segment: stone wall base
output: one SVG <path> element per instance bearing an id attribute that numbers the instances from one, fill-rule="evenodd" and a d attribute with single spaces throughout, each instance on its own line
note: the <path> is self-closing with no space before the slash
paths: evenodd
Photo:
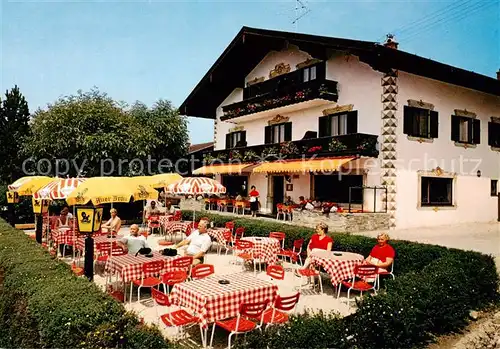
<path id="1" fill-rule="evenodd" d="M 302 211 L 296 209 L 293 213 L 293 224 L 311 227 L 315 227 L 318 223 L 323 222 L 329 226 L 329 231 L 336 232 L 355 232 L 379 230 L 389 229 L 390 223 L 390 215 L 387 213 L 331 213 L 327 216 L 319 212 L 304 210 Z"/>

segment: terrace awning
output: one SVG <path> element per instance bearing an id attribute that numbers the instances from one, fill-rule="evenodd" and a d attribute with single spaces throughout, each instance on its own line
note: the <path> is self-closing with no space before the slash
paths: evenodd
<path id="1" fill-rule="evenodd" d="M 242 173 L 244 169 L 254 166 L 253 164 L 232 164 L 216 165 L 212 165 L 204 166 L 193 171 L 193 175 L 218 174 L 235 174 Z M 250 170 L 245 172 L 251 172 Z"/>
<path id="2" fill-rule="evenodd" d="M 254 173 L 274 173 L 301 172 L 319 172 L 336 171 L 345 164 L 357 158 L 355 157 L 342 157 L 340 158 L 331 158 L 315 159 L 303 160 L 283 161 L 279 161 L 264 163 L 252 169 Z"/>

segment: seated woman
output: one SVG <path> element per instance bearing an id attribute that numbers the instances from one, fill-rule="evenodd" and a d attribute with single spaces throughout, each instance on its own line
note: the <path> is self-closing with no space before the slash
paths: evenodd
<path id="1" fill-rule="evenodd" d="M 108 233 L 117 234 L 119 231 L 121 227 L 121 220 L 117 215 L 117 210 L 113 208 L 113 209 L 110 210 L 111 218 L 105 223 L 101 225 L 102 232 L 104 233 Z"/>
<path id="2" fill-rule="evenodd" d="M 364 260 L 369 264 L 379 267 L 381 271 L 386 272 L 388 267 L 390 267 L 394 260 L 395 256 L 395 251 L 393 247 L 387 243 L 389 240 L 389 235 L 386 233 L 380 233 L 377 237 L 377 244 L 372 249 L 369 256 Z"/>
<path id="3" fill-rule="evenodd" d="M 328 233 L 328 225 L 324 223 L 319 223 L 316 227 L 315 234 L 313 234 L 308 244 L 307 251 L 307 257 L 304 263 L 303 269 L 307 268 L 311 266 L 311 261 L 310 257 L 313 252 L 313 250 L 317 249 L 327 251 L 331 251 L 333 246 L 333 239 L 327 235 Z"/>
<path id="4" fill-rule="evenodd" d="M 322 202 L 317 198 L 314 199 L 316 200 L 312 201 L 312 205 L 313 205 L 315 209 L 321 209 L 322 205 Z"/>
<path id="5" fill-rule="evenodd" d="M 55 224 L 55 229 L 70 229 L 70 219 L 68 215 L 68 211 L 63 208 L 60 213 L 59 219 L 58 217 Z"/>

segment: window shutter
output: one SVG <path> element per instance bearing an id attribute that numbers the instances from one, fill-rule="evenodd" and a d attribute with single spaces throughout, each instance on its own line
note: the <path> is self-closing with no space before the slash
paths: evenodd
<path id="1" fill-rule="evenodd" d="M 500 144 L 500 125 L 499 123 L 489 122 L 488 125 L 488 145 L 495 147 L 498 147 Z"/>
<path id="2" fill-rule="evenodd" d="M 241 131 L 241 133 L 240 142 L 246 146 L 246 131 Z"/>
<path id="3" fill-rule="evenodd" d="M 457 142 L 460 140 L 460 130 L 459 132 L 460 124 L 460 117 L 456 116 L 457 115 L 452 115 L 451 118 L 451 140 Z"/>
<path id="4" fill-rule="evenodd" d="M 319 137 L 326 137 L 331 135 L 331 118 L 328 116 L 321 116 L 323 117 L 319 117 L 318 136 Z"/>
<path id="5" fill-rule="evenodd" d="M 271 139 L 272 130 L 272 126 L 266 126 L 265 129 L 265 144 L 269 144 L 272 143 L 272 137 Z"/>
<path id="6" fill-rule="evenodd" d="M 357 133 L 358 115 L 357 116 L 358 112 L 356 111 L 352 111 L 347 114 L 347 134 Z"/>
<path id="7" fill-rule="evenodd" d="M 404 107 L 404 119 L 403 130 L 404 134 L 411 136 L 413 135 L 413 128 L 414 122 L 416 122 L 415 112 L 413 107 L 405 106 Z"/>
<path id="8" fill-rule="evenodd" d="M 284 124 L 284 140 L 287 141 L 291 141 L 292 139 L 292 123 L 290 122 L 288 122 Z"/>
<path id="9" fill-rule="evenodd" d="M 226 149 L 232 148 L 231 147 L 231 133 L 227 133 L 226 136 Z"/>
<path id="10" fill-rule="evenodd" d="M 480 128 L 481 128 L 479 119 L 473 119 L 472 122 L 473 128 L 472 143 L 475 144 L 479 144 L 481 143 L 480 136 Z"/>
<path id="11" fill-rule="evenodd" d="M 430 111 L 430 138 L 438 138 L 438 129 L 439 125 L 438 116 L 438 112 L 434 111 Z"/>

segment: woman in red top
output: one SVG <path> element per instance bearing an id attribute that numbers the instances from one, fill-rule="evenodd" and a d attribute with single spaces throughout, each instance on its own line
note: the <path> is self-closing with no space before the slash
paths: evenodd
<path id="1" fill-rule="evenodd" d="M 250 207 L 252 215 L 252 217 L 256 217 L 256 214 L 258 210 L 259 204 L 259 193 L 254 185 L 252 185 L 251 188 L 251 190 L 249 194 L 250 198 Z"/>
<path id="2" fill-rule="evenodd" d="M 328 225 L 324 223 L 319 223 L 316 227 L 315 234 L 313 234 L 309 242 L 307 249 L 307 254 L 308 256 L 305 261 L 303 267 L 304 269 L 309 267 L 311 263 L 309 257 L 313 249 L 320 249 L 328 251 L 331 251 L 333 246 L 333 239 L 327 235 L 328 231 Z"/>
<path id="3" fill-rule="evenodd" d="M 383 269 L 387 269 L 393 262 L 395 257 L 395 251 L 393 247 L 388 244 L 389 237 L 387 233 L 382 233 L 377 236 L 377 245 L 374 246 L 366 260 L 367 263 L 371 264 Z"/>

